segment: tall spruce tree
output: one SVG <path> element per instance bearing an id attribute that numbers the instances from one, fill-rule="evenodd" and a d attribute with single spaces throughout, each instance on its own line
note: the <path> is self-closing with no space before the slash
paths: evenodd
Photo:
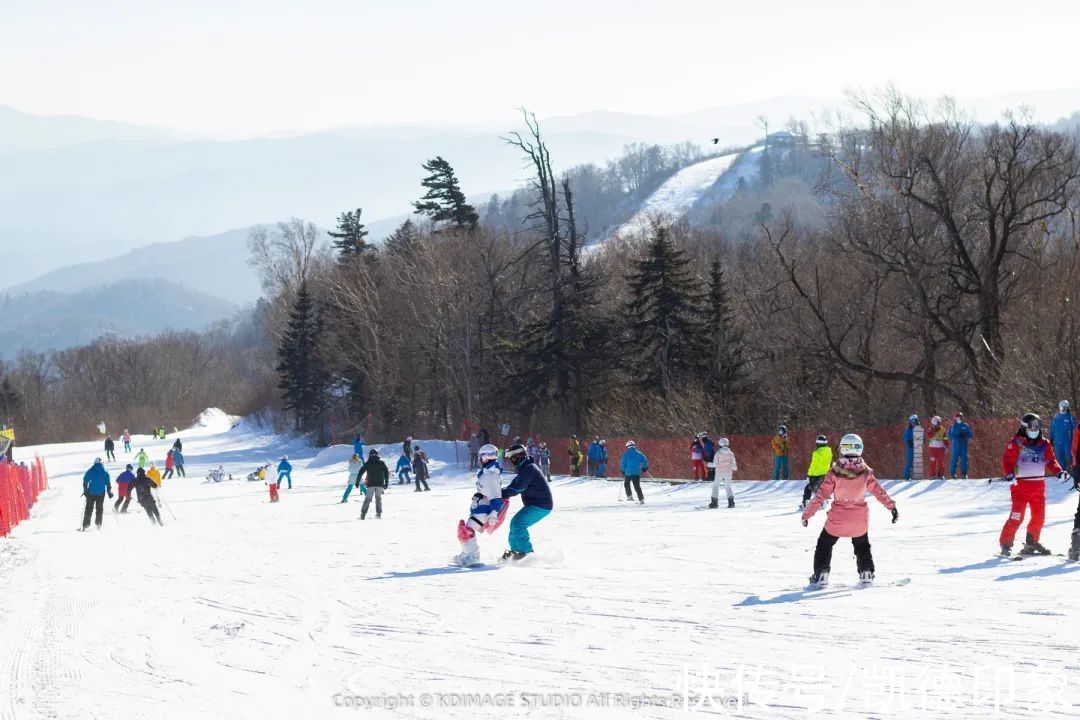
<path id="1" fill-rule="evenodd" d="M 385 251 L 390 255 L 401 257 L 407 257 L 414 253 L 419 245 L 421 238 L 417 225 L 411 219 L 407 219 L 386 238 L 384 245 Z"/>
<path id="2" fill-rule="evenodd" d="M 338 261 L 344 264 L 355 258 L 361 257 L 371 247 L 364 239 L 369 234 L 361 221 L 362 209 L 358 208 L 354 211 L 345 211 L 338 216 L 336 232 L 329 232 L 330 237 L 335 238 L 333 243 L 338 252 Z"/>
<path id="3" fill-rule="evenodd" d="M 435 223 L 446 222 L 459 229 L 473 229 L 477 226 L 479 217 L 474 207 L 468 204 L 452 166 L 440 156 L 423 164 L 423 168 L 431 174 L 422 181 L 422 186 L 427 188 L 427 193 L 413 205 L 417 213 L 429 216 Z"/>
<path id="4" fill-rule="evenodd" d="M 744 353 L 744 334 L 735 318 L 724 273 L 723 265 L 719 259 L 715 259 L 711 266 L 708 298 L 710 311 L 709 333 L 712 351 L 712 361 L 709 372 L 709 387 L 717 392 L 722 417 L 717 420 L 725 420 L 732 409 L 732 402 L 741 389 L 746 375 L 746 359 Z"/>
<path id="5" fill-rule="evenodd" d="M 279 378 L 278 386 L 286 409 L 295 412 L 296 431 L 312 430 L 312 422 L 323 409 L 325 398 L 324 393 L 328 384 L 328 374 L 321 358 L 319 341 L 322 328 L 318 313 L 305 280 L 300 285 L 295 302 L 290 311 L 288 325 L 277 350 L 278 360 L 276 367 Z"/>
<path id="6" fill-rule="evenodd" d="M 668 398 L 680 382 L 707 368 L 709 354 L 708 329 L 705 323 L 708 316 L 706 301 L 701 285 L 683 251 L 676 247 L 665 228 L 661 227 L 649 243 L 644 256 L 633 263 L 633 270 L 627 276 L 630 298 L 627 309 L 631 342 L 630 367 L 638 385 L 647 390 L 659 389 Z"/>

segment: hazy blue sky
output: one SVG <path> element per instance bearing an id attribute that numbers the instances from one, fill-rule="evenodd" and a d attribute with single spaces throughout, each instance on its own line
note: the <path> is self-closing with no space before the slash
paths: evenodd
<path id="1" fill-rule="evenodd" d="M 1080 27 L 1080 4 L 1075 0 L 1005 1 L 910 0 L 906 2 L 774 0 L 770 2 L 711 0 L 548 0 L 524 2 L 513 0 L 0 0 L 0 103 L 36 113 L 69 113 L 227 135 L 313 129 L 361 123 L 505 120 L 522 103 L 547 116 L 595 109 L 671 113 L 790 94 L 836 97 L 846 88 L 873 88 L 891 81 L 906 92 L 927 97 L 947 93 L 967 97 L 1080 86 L 1076 48 Z"/>

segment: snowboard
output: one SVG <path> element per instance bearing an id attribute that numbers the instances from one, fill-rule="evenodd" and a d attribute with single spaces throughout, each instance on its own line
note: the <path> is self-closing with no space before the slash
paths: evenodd
<path id="1" fill-rule="evenodd" d="M 995 556 L 1005 560 L 1015 562 L 1035 558 L 1065 558 L 1068 556 L 1063 553 L 1054 553 L 1046 555 L 1039 554 L 1029 555 L 1001 556 L 1001 555 Z"/>
<path id="2" fill-rule="evenodd" d="M 460 554 L 450 558 L 449 563 L 450 566 L 464 568 L 480 568 L 485 567 L 485 563 L 479 558 L 474 562 L 466 563 L 461 562 Z"/>
<path id="3" fill-rule="evenodd" d="M 808 591 L 817 591 L 834 590 L 838 589 L 847 590 L 867 589 L 875 587 L 901 587 L 910 584 L 912 578 L 908 577 L 894 580 L 884 581 L 875 581 L 868 583 L 857 582 L 852 584 L 846 583 L 831 583 L 821 586 L 810 584 L 801 589 Z"/>

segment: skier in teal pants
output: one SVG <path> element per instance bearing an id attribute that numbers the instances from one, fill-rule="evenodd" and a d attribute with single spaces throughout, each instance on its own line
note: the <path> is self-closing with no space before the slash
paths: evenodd
<path id="1" fill-rule="evenodd" d="M 504 499 L 517 495 L 521 496 L 523 507 L 511 518 L 508 541 L 511 548 L 503 554 L 503 559 L 521 560 L 534 551 L 528 529 L 550 514 L 553 508 L 553 501 L 551 491 L 544 475 L 532 459 L 528 457 L 526 449 L 521 444 L 514 444 L 504 452 L 504 459 L 512 464 L 517 474 L 508 486 L 501 491 Z"/>
<path id="2" fill-rule="evenodd" d="M 287 481 L 289 490 L 291 487 L 291 473 L 292 467 L 288 460 L 288 456 L 283 456 L 277 468 L 278 474 L 277 484 L 280 489 L 283 479 Z"/>

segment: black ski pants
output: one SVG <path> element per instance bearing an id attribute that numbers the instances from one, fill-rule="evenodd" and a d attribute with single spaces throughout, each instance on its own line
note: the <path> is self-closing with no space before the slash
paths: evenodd
<path id="1" fill-rule="evenodd" d="M 643 501 L 643 494 L 640 482 L 640 475 L 626 475 L 624 478 L 624 488 L 627 499 L 632 499 L 633 497 L 631 493 L 631 484 L 636 492 L 637 496 L 640 501 Z"/>
<path id="2" fill-rule="evenodd" d="M 804 504 L 808 503 L 811 498 L 818 490 L 825 476 L 810 476 L 803 492 L 803 502 Z"/>
<path id="3" fill-rule="evenodd" d="M 814 574 L 830 570 L 833 548 L 839 538 L 830 534 L 823 529 L 817 541 L 814 558 Z M 867 571 L 874 572 L 875 568 L 872 556 L 868 533 L 860 536 L 851 538 L 857 562 L 857 568 L 859 572 Z"/>
<path id="4" fill-rule="evenodd" d="M 85 507 L 82 526 L 84 530 L 89 528 L 91 521 L 91 515 L 95 513 L 95 523 L 99 528 L 102 524 L 103 515 L 104 495 L 91 495 L 87 494 L 85 498 Z"/>
<path id="5" fill-rule="evenodd" d="M 159 511 L 155 501 L 149 501 L 151 502 L 141 503 L 152 523 L 159 525 L 163 525 Z"/>
<path id="6" fill-rule="evenodd" d="M 114 505 L 114 509 L 126 513 L 131 501 L 131 490 L 129 493 L 125 496 L 118 497 Z"/>

